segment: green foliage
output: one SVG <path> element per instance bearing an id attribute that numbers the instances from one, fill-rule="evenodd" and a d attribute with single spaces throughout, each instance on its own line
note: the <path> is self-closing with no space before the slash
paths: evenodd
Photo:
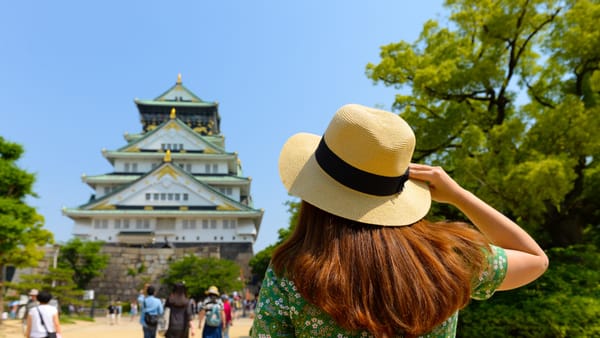
<path id="1" fill-rule="evenodd" d="M 209 258 L 200 258 L 194 255 L 188 255 L 180 259 L 171 263 L 161 283 L 171 286 L 177 282 L 184 281 L 189 294 L 197 299 L 203 299 L 206 290 L 212 285 L 217 286 L 221 293 L 229 293 L 243 289 L 244 284 L 240 277 L 240 267 L 234 262 L 225 259 Z"/>
<path id="2" fill-rule="evenodd" d="M 36 197 L 32 190 L 35 176 L 19 168 L 16 163 L 23 153 L 23 148 L 18 144 L 7 141 L 0 136 L 0 272 L 7 264 L 19 267 L 28 266 L 33 266 L 44 256 L 39 247 L 53 242 L 53 234 L 43 228 L 43 217 L 36 212 L 35 208 L 27 205 L 24 200 L 28 196 Z"/>
<path id="3" fill-rule="evenodd" d="M 69 304 L 80 305 L 84 305 L 83 296 L 83 291 L 77 289 L 77 287 L 73 280 L 74 272 L 67 268 L 50 268 L 47 273 L 41 274 L 22 275 L 20 283 L 6 283 L 9 288 L 16 290 L 20 294 L 27 294 L 29 290 L 34 288 L 40 290 L 46 290 L 50 292 L 54 298 L 58 300 L 62 308 Z"/>
<path id="4" fill-rule="evenodd" d="M 459 315 L 459 336 L 465 337 L 600 337 L 600 274 L 600 250 L 594 245 L 579 245 L 565 248 L 555 248 L 548 251 L 551 264 L 550 269 L 539 279 L 526 287 L 510 291 L 496 293 L 490 300 L 482 302 L 474 301 Z"/>
<path id="5" fill-rule="evenodd" d="M 597 180 L 600 139 L 595 134 L 600 128 L 600 36 L 597 23 L 600 12 L 600 2 L 590 0 L 573 1 L 535 0 L 525 2 L 481 0 L 447 0 L 445 4 L 450 13 L 447 28 L 432 20 L 426 23 L 419 38 L 413 43 L 401 41 L 381 47 L 379 64 L 367 64 L 367 75 L 376 82 L 412 92 L 397 95 L 393 105 L 414 129 L 417 139 L 414 160 L 442 166 L 452 174 L 458 182 L 513 218 L 518 219 L 530 231 L 543 236 L 545 246 L 560 246 L 593 241 L 589 225 L 600 225 L 600 202 L 596 197 L 600 192 Z M 443 208 L 435 208 L 436 216 L 456 216 Z"/>
<path id="6" fill-rule="evenodd" d="M 99 241 L 84 241 L 78 238 L 73 238 L 60 248 L 60 253 L 58 259 L 58 263 L 59 267 L 68 268 L 74 272 L 73 278 L 79 290 L 85 290 L 92 279 L 100 274 L 108 264 L 109 256 L 101 253 L 100 252 L 103 243 Z"/>
<path id="7" fill-rule="evenodd" d="M 19 168 L 16 163 L 23 153 L 23 148 L 18 144 L 7 141 L 0 136 L 0 289 L 3 291 L 4 272 L 6 266 L 24 267 L 29 266 L 35 266 L 44 254 L 40 247 L 53 243 L 53 234 L 47 230 L 43 229 L 44 218 L 37 213 L 35 209 L 27 204 L 24 199 L 29 196 L 36 197 L 32 190 L 35 179 L 35 175 Z M 3 304 L 3 293 L 0 291 L 0 304 Z"/>
<path id="8" fill-rule="evenodd" d="M 273 253 L 276 247 L 287 239 L 291 234 L 295 228 L 298 221 L 299 211 L 301 202 L 296 200 L 292 201 L 288 201 L 284 204 L 288 207 L 288 212 L 290 215 L 290 223 L 288 228 L 280 228 L 278 231 L 278 241 L 274 244 L 267 247 L 258 253 L 250 260 L 249 265 L 252 271 L 253 277 L 253 281 L 260 283 L 264 277 L 266 271 L 269 265 Z"/>

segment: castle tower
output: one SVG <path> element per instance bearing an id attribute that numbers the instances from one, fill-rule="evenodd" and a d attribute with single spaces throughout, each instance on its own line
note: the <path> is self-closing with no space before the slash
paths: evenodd
<path id="1" fill-rule="evenodd" d="M 134 100 L 141 118 L 142 132 L 138 134 L 125 134 L 126 145 L 116 150 L 102 150 L 102 154 L 114 168 L 112 172 L 91 176 L 82 175 L 82 180 L 94 190 L 93 194 L 88 202 L 77 207 L 63 209 L 63 213 L 74 221 L 73 233 L 75 237 L 92 240 L 102 240 L 109 246 L 160 248 L 180 248 L 206 246 L 217 246 L 223 258 L 234 259 L 239 252 L 252 252 L 252 246 L 258 233 L 264 210 L 254 209 L 250 192 L 251 178 L 243 176 L 240 161 L 236 152 L 228 152 L 225 148 L 225 141 L 220 129 L 219 103 L 203 101 L 184 86 L 179 75 L 176 84 L 153 100 Z"/>

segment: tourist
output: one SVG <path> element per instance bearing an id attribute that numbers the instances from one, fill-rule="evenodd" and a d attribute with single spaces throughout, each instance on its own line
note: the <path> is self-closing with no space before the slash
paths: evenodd
<path id="1" fill-rule="evenodd" d="M 61 332 L 61 327 L 59 322 L 58 311 L 54 306 L 49 305 L 50 300 L 52 299 L 52 295 L 46 291 L 42 291 L 36 294 L 39 305 L 31 308 L 26 321 L 27 323 L 25 335 L 26 337 L 35 338 L 47 337 L 49 333 L 55 333 L 60 336 Z"/>
<path id="2" fill-rule="evenodd" d="M 146 297 L 143 298 L 141 304 L 140 318 L 140 322 L 143 327 L 144 338 L 156 338 L 157 326 L 146 322 L 145 317 L 146 314 L 153 315 L 163 315 L 163 306 L 161 300 L 154 296 L 155 290 L 154 286 L 150 285 L 145 289 Z"/>
<path id="3" fill-rule="evenodd" d="M 284 145 L 279 158 L 279 170 L 282 181 L 289 193 L 301 199 L 298 222 L 291 236 L 275 250 L 261 289 L 252 330 L 252 337 L 278 337 L 291 336 L 314 337 L 392 337 L 421 335 L 452 337 L 456 334 L 457 312 L 469 303 L 470 298 L 487 299 L 497 290 L 508 290 L 524 285 L 536 279 L 547 269 L 548 259 L 537 243 L 515 223 L 455 182 L 442 168 L 410 163 L 415 145 L 414 135 L 408 124 L 396 114 L 358 105 L 347 105 L 337 111 L 323 136 L 304 133 L 293 135 Z M 424 219 L 430 208 L 431 200 L 457 207 L 477 228 L 461 222 L 431 222 Z"/>
<path id="4" fill-rule="evenodd" d="M 193 304 L 187 294 L 185 285 L 183 282 L 179 282 L 174 285 L 171 293 L 165 303 L 165 308 L 169 309 L 168 329 L 165 334 L 166 338 L 189 338 L 190 332 L 193 337 L 196 334 L 193 326 Z"/>
<path id="5" fill-rule="evenodd" d="M 223 338 L 229 338 L 229 328 L 232 324 L 233 317 L 232 314 L 232 307 L 228 295 L 224 294 L 220 296 L 223 303 L 223 307 L 225 322 L 225 326 L 224 326 L 222 334 L 223 334 Z"/>
<path id="6" fill-rule="evenodd" d="M 23 318 L 22 325 L 23 323 L 23 331 L 24 333 L 27 327 L 27 321 L 28 315 L 31 309 L 37 306 L 38 306 L 39 303 L 37 299 L 39 291 L 36 289 L 31 289 L 28 294 L 28 300 L 25 306 L 25 312 Z"/>
<path id="7" fill-rule="evenodd" d="M 130 313 L 131 321 L 135 320 L 136 315 L 137 317 L 138 309 L 138 305 L 136 300 L 133 300 L 130 305 Z"/>
<path id="8" fill-rule="evenodd" d="M 110 325 L 114 325 L 115 323 L 116 311 L 116 307 L 112 301 L 111 301 L 107 308 L 107 318 Z"/>
<path id="9" fill-rule="evenodd" d="M 117 300 L 116 307 L 116 324 L 119 324 L 120 320 L 122 316 L 123 307 L 121 301 L 119 300 Z"/>
<path id="10" fill-rule="evenodd" d="M 210 286 L 208 290 L 205 293 L 207 296 L 202 303 L 198 305 L 199 311 L 198 317 L 199 319 L 199 328 L 202 328 L 202 338 L 222 338 L 222 333 L 225 327 L 225 315 L 223 309 L 223 304 L 219 298 L 219 289 L 215 286 Z M 203 319 L 205 324 L 202 326 Z"/>

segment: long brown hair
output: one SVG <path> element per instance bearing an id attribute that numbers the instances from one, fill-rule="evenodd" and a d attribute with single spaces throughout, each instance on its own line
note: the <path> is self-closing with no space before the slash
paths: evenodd
<path id="1" fill-rule="evenodd" d="M 275 250 L 272 261 L 275 272 L 292 280 L 301 295 L 309 302 L 317 306 L 329 315 L 342 327 L 349 330 L 366 330 L 378 337 L 390 337 L 398 335 L 412 336 L 427 333 L 469 302 L 473 280 L 483 270 L 485 257 L 482 248 L 489 248 L 483 235 L 466 224 L 445 222 L 433 223 L 422 220 L 410 226 L 386 227 L 365 224 L 335 216 L 303 201 L 301 207 L 297 226 L 290 238 Z"/>

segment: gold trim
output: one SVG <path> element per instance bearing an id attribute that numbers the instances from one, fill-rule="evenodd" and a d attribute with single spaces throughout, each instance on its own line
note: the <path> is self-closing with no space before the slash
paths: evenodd
<path id="1" fill-rule="evenodd" d="M 176 109 L 173 107 L 171 110 L 170 115 L 170 119 L 172 120 L 176 118 Z"/>
<path id="2" fill-rule="evenodd" d="M 173 121 L 164 126 L 165 131 L 166 130 L 173 129 L 177 130 L 181 130 L 181 128 L 179 124 L 178 124 Z"/>
<path id="3" fill-rule="evenodd" d="M 116 206 L 108 203 L 109 202 L 105 202 L 103 203 L 98 205 L 90 209 L 93 210 L 115 210 L 116 208 Z"/>
<path id="4" fill-rule="evenodd" d="M 144 210 L 149 210 L 147 211 L 153 210 L 153 206 L 144 206 Z"/>
<path id="5" fill-rule="evenodd" d="M 226 204 L 222 204 L 224 205 L 219 205 L 215 208 L 219 211 L 232 211 L 239 210 L 239 209 L 233 206 Z"/>
<path id="6" fill-rule="evenodd" d="M 173 167 L 169 166 L 165 166 L 157 172 L 157 175 L 159 179 L 163 177 L 165 175 L 169 175 L 173 177 L 173 178 L 177 178 L 179 176 L 178 174 Z"/>
<path id="7" fill-rule="evenodd" d="M 171 161 L 171 154 L 170 150 L 167 150 L 164 157 L 163 161 L 167 163 L 170 163 Z"/>
<path id="8" fill-rule="evenodd" d="M 180 205 L 179 210 L 186 211 L 188 210 L 188 206 L 181 206 Z"/>

